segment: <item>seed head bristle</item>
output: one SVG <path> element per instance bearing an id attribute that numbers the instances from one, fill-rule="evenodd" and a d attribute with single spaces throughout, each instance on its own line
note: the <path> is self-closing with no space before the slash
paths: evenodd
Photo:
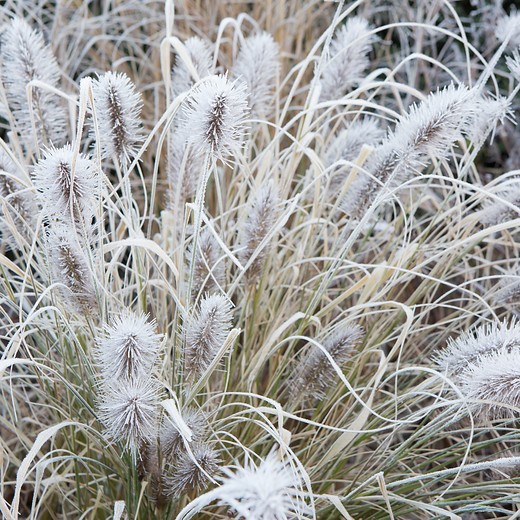
<path id="1" fill-rule="evenodd" d="M 142 140 L 140 114 L 142 106 L 141 96 L 136 90 L 135 86 L 127 75 L 123 73 L 110 71 L 93 80 L 92 85 L 93 94 L 99 128 L 99 135 L 101 150 L 103 157 L 114 157 L 124 164 L 130 161 L 135 155 Z M 92 135 L 96 136 L 93 130 Z"/>
<path id="2" fill-rule="evenodd" d="M 205 78 L 211 73 L 213 61 L 213 54 L 211 46 L 208 42 L 197 36 L 189 37 L 184 43 L 185 48 L 197 73 L 201 79 Z M 175 93 L 181 93 L 189 90 L 195 83 L 194 79 L 185 63 L 181 58 L 177 57 L 174 65 L 172 69 L 172 86 Z"/>
<path id="3" fill-rule="evenodd" d="M 232 317 L 231 312 L 231 304 L 226 297 L 219 295 L 209 295 L 202 299 L 198 310 L 188 323 L 184 356 L 185 368 L 189 379 L 201 374 L 211 362 L 224 342 L 230 330 Z"/>

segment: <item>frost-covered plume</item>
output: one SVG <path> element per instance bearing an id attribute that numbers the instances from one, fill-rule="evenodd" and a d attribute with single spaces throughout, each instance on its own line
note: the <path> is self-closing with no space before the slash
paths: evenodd
<path id="1" fill-rule="evenodd" d="M 173 462 L 179 455 L 185 451 L 185 447 L 182 435 L 177 427 L 168 416 L 163 419 L 160 432 L 160 446 L 163 457 L 167 461 Z M 192 432 L 192 442 L 196 443 L 200 443 L 205 439 L 207 432 L 207 415 L 198 408 L 188 407 L 182 411 L 182 419 Z"/>
<path id="2" fill-rule="evenodd" d="M 507 351 L 503 349 L 492 352 L 479 358 L 474 362 L 470 363 L 461 375 L 461 389 L 468 401 L 470 409 L 479 421 L 485 422 L 520 415 L 520 410 L 511 409 L 520 407 L 520 351 L 516 348 Z"/>
<path id="3" fill-rule="evenodd" d="M 144 443 L 153 441 L 157 433 L 158 413 L 157 407 L 159 396 L 157 382 L 151 378 L 140 378 L 129 381 L 115 380 L 104 380 L 98 400 L 98 406 L 100 414 L 100 419 L 106 428 L 106 432 L 113 441 L 121 443 L 132 452 L 133 456 L 142 459 L 144 455 L 140 452 Z"/>
<path id="4" fill-rule="evenodd" d="M 192 456 L 186 451 L 181 454 L 172 466 L 171 470 L 164 480 L 164 493 L 169 496 L 178 498 L 193 491 L 200 492 L 205 488 L 218 473 L 220 468 L 221 462 L 218 453 L 210 444 L 195 442 L 190 445 Z"/>
<path id="5" fill-rule="evenodd" d="M 99 172 L 94 162 L 88 157 L 80 153 L 76 155 L 69 144 L 61 148 L 51 148 L 43 151 L 43 157 L 38 163 L 33 172 L 33 182 L 39 192 L 41 201 L 45 214 L 49 217 L 53 217 L 69 219 L 89 227 L 99 202 Z"/>
<path id="6" fill-rule="evenodd" d="M 201 300 L 199 309 L 195 312 L 188 324 L 186 332 L 186 341 L 184 355 L 185 367 L 188 378 L 201 374 L 209 365 L 223 344 L 230 330 L 232 317 L 231 312 L 231 304 L 226 297 L 219 295 L 206 296 Z"/>
<path id="7" fill-rule="evenodd" d="M 271 231 L 279 215 L 279 210 L 280 200 L 276 186 L 270 181 L 260 188 L 247 205 L 246 216 L 244 223 L 240 231 L 240 241 L 241 249 L 239 255 L 240 260 L 244 265 L 248 263 L 255 253 L 255 257 L 251 264 L 246 271 L 246 276 L 249 283 L 255 283 L 258 279 L 264 267 L 266 259 L 269 253 L 269 246 L 263 242 Z M 257 251 L 260 245 L 262 249 Z"/>
<path id="8" fill-rule="evenodd" d="M 494 295 L 493 300 L 497 305 L 504 306 L 513 311 L 516 315 L 520 315 L 520 271 L 517 271 L 514 275 L 512 274 L 504 279 L 500 285 L 500 287 Z"/>
<path id="9" fill-rule="evenodd" d="M 223 158 L 238 151 L 243 144 L 245 129 L 245 118 L 248 112 L 247 95 L 247 87 L 245 83 L 237 81 L 232 82 L 224 75 L 212 75 L 203 80 L 192 92 L 184 104 L 181 124 L 189 145 L 193 146 L 196 152 L 216 158 Z"/>
<path id="10" fill-rule="evenodd" d="M 0 230 L 2 231 L 3 239 L 7 241 L 8 245 L 13 246 L 15 241 L 13 236 L 15 232 L 19 234 L 25 239 L 30 242 L 32 239 L 31 235 L 35 228 L 38 209 L 36 202 L 32 193 L 24 189 L 20 181 L 16 165 L 4 150 L 0 147 Z M 11 222 L 15 227 L 11 230 Z"/>
<path id="11" fill-rule="evenodd" d="M 340 165 L 330 168 L 332 166 L 339 161 L 353 162 L 358 156 L 364 144 L 374 146 L 380 142 L 384 136 L 384 132 L 373 118 L 351 122 L 348 127 L 340 131 L 331 143 L 325 153 L 324 162 L 325 169 L 330 167 L 329 175 L 330 179 L 329 186 L 329 193 L 338 195 L 337 194 L 352 168 L 344 165 Z"/>
<path id="12" fill-rule="evenodd" d="M 254 117 L 267 117 L 272 109 L 273 95 L 280 66 L 278 45 L 267 31 L 245 38 L 232 70 L 233 77 L 246 82 L 248 90 L 251 112 Z"/>
<path id="13" fill-rule="evenodd" d="M 516 49 L 512 54 L 512 55 L 507 57 L 506 62 L 509 69 L 518 81 L 520 81 L 520 52 Z"/>
<path id="14" fill-rule="evenodd" d="M 340 98 L 363 78 L 370 62 L 368 56 L 372 49 L 372 45 L 375 39 L 371 32 L 371 27 L 366 19 L 357 16 L 348 19 L 345 25 L 341 27 L 331 41 L 329 53 L 321 74 L 321 101 L 328 101 Z"/>
<path id="15" fill-rule="evenodd" d="M 495 34 L 499 40 L 503 42 L 508 38 L 508 46 L 511 48 L 515 48 L 520 46 L 520 13 L 514 12 L 507 16 L 505 16 L 498 20 Z"/>
<path id="16" fill-rule="evenodd" d="M 103 377 L 125 380 L 134 380 L 149 377 L 155 365 L 161 344 L 161 335 L 157 334 L 155 321 L 150 321 L 147 315 L 126 311 L 114 319 L 105 329 L 105 336 L 99 341 L 97 355 Z"/>
<path id="17" fill-rule="evenodd" d="M 473 124 L 468 126 L 468 138 L 476 144 L 485 140 L 490 133 L 493 139 L 496 126 L 503 123 L 506 117 L 511 118 L 510 102 L 506 97 L 500 96 L 495 98 L 485 95 L 481 95 L 476 97 L 476 109 Z"/>
<path id="18" fill-rule="evenodd" d="M 183 136 L 175 132 L 172 136 L 167 170 L 169 183 L 170 187 L 169 192 L 169 206 L 181 219 L 185 203 L 195 196 L 199 181 L 201 177 L 204 167 L 204 156 L 190 144 Z"/>
<path id="19" fill-rule="evenodd" d="M 476 91 L 463 85 L 450 85 L 431 94 L 422 102 L 411 106 L 407 115 L 403 117 L 394 130 L 380 146 L 376 148 L 364 167 L 364 172 L 359 174 L 347 193 L 342 205 L 345 212 L 351 216 L 358 218 L 366 211 L 383 187 L 394 188 L 411 173 L 420 172 L 425 166 L 426 160 L 431 157 L 442 158 L 446 156 L 450 146 L 469 132 L 475 120 L 475 115 L 478 108 L 478 95 Z"/>
<path id="20" fill-rule="evenodd" d="M 337 373 L 324 351 L 318 347 L 314 345 L 311 350 L 299 363 L 295 370 L 295 374 L 289 384 L 289 398 L 294 401 L 307 400 L 311 401 L 324 398 L 328 389 L 337 379 Z M 323 347 L 333 359 L 340 369 L 350 358 L 355 349 L 363 339 L 364 329 L 358 325 L 344 325 L 328 337 L 323 343 Z"/>
<path id="21" fill-rule="evenodd" d="M 200 234 L 199 238 L 196 245 L 197 251 L 194 258 L 193 269 L 192 294 L 196 295 L 203 289 L 209 292 L 216 287 L 216 284 L 222 285 L 224 281 L 224 263 L 221 257 L 221 249 L 216 239 L 208 228 L 204 228 Z M 193 254 L 189 254 L 187 258 L 192 258 Z"/>
<path id="22" fill-rule="evenodd" d="M 202 79 L 211 74 L 213 59 L 213 54 L 211 46 L 208 42 L 197 36 L 194 36 L 187 39 L 184 43 L 185 48 L 198 75 Z M 196 83 L 193 77 L 185 63 L 181 58 L 177 56 L 175 63 L 172 69 L 172 87 L 175 94 L 179 94 L 188 90 Z"/>
<path id="23" fill-rule="evenodd" d="M 44 41 L 42 34 L 33 28 L 23 18 L 14 18 L 4 26 L 0 36 L 0 52 L 1 80 L 4 86 L 8 104 L 16 122 L 16 126 L 27 148 L 34 148 L 35 141 L 40 145 L 59 145 L 64 141 L 66 124 L 64 113 L 56 95 L 39 86 L 32 86 L 32 99 L 30 103 L 27 92 L 27 85 L 33 81 L 39 81 L 53 87 L 57 87 L 60 77 L 60 69 L 51 49 Z"/>
<path id="24" fill-rule="evenodd" d="M 51 276 L 54 283 L 62 284 L 66 286 L 60 289 L 61 295 L 65 302 L 76 312 L 91 312 L 97 305 L 93 275 L 88 262 L 87 252 L 83 250 L 78 241 L 78 236 L 70 226 L 63 223 L 55 222 L 50 227 L 46 241 L 48 260 L 51 272 Z"/>
<path id="25" fill-rule="evenodd" d="M 461 376 L 470 364 L 474 364 L 485 358 L 498 352 L 505 354 L 512 352 L 520 355 L 520 324 L 513 320 L 510 324 L 506 322 L 495 322 L 486 324 L 472 330 L 465 332 L 455 339 L 449 339 L 447 347 L 434 358 L 440 370 L 454 376 Z"/>
<path id="26" fill-rule="evenodd" d="M 125 73 L 110 71 L 93 80 L 92 87 L 97 120 L 99 127 L 99 135 L 102 157 L 116 158 L 124 165 L 134 157 L 142 140 L 140 115 L 142 104 L 141 96 L 136 90 L 135 86 Z M 92 135 L 97 137 L 93 130 Z"/>
<path id="27" fill-rule="evenodd" d="M 484 225 L 491 226 L 511 221 L 520 218 L 520 177 L 509 178 L 499 185 L 499 190 L 495 195 L 504 201 L 494 199 L 487 199 L 482 208 L 480 216 L 480 220 Z"/>
<path id="28" fill-rule="evenodd" d="M 302 492 L 302 480 L 299 474 L 289 464 L 279 460 L 275 451 L 270 454 L 256 467 L 251 463 L 244 467 L 239 467 L 235 469 L 227 468 L 221 469 L 225 475 L 220 486 L 215 493 L 218 497 L 222 505 L 228 505 L 236 518 L 242 520 L 261 519 L 284 520 L 294 518 L 304 518 L 309 509 L 304 500 Z"/>

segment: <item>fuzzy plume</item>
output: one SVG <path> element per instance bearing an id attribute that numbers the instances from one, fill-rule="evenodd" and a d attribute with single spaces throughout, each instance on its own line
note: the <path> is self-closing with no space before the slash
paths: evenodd
<path id="1" fill-rule="evenodd" d="M 172 210 L 178 212 L 184 209 L 184 204 L 195 195 L 204 167 L 204 157 L 181 136 L 176 133 L 172 134 L 170 151 L 168 159 L 167 171 L 170 188 L 169 191 L 169 205 Z"/>
<path id="2" fill-rule="evenodd" d="M 14 18 L 4 27 L 0 37 L 0 53 L 1 75 L 9 107 L 16 121 L 17 128 L 27 148 L 33 148 L 35 142 L 48 145 L 61 143 L 65 134 L 63 130 L 66 126 L 66 119 L 55 95 L 39 87 L 32 87 L 32 99 L 30 103 L 26 91 L 28 84 L 33 81 L 40 81 L 52 87 L 57 87 L 60 77 L 60 69 L 50 47 L 45 44 L 43 36 L 39 31 L 32 29 L 26 21 L 20 18 Z"/>
<path id="3" fill-rule="evenodd" d="M 246 520 L 253 519 L 263 519 L 284 520 L 292 518 L 305 518 L 305 514 L 308 509 L 304 501 L 301 490 L 302 483 L 301 478 L 291 466 L 278 459 L 276 453 L 272 452 L 257 468 L 251 464 L 245 467 L 239 467 L 233 470 L 229 468 L 223 468 L 224 477 L 217 493 L 221 504 L 229 506 L 234 514 L 234 518 Z"/>
<path id="4" fill-rule="evenodd" d="M 341 161 L 350 162 L 354 161 L 358 156 L 364 144 L 374 146 L 380 143 L 384 136 L 384 132 L 373 118 L 352 122 L 349 126 L 338 133 L 331 143 L 326 152 L 324 158 L 324 164 L 325 168 L 330 168 L 329 176 L 330 176 L 329 188 L 328 190 L 331 195 L 337 194 L 340 190 L 342 185 L 346 179 L 351 167 L 341 165 L 331 168 L 334 164 Z"/>
<path id="5" fill-rule="evenodd" d="M 162 424 L 160 432 L 160 445 L 163 456 L 166 461 L 174 462 L 185 449 L 182 435 L 169 417 L 165 417 Z M 205 439 L 207 432 L 207 416 L 199 409 L 192 407 L 187 407 L 182 412 L 182 419 L 191 431 L 193 443 L 200 443 Z"/>
<path id="6" fill-rule="evenodd" d="M 365 166 L 366 173 L 360 173 L 352 185 L 342 205 L 345 212 L 351 216 L 358 218 L 367 210 L 383 187 L 395 188 L 412 172 L 420 171 L 424 166 L 425 160 L 430 157 L 442 158 L 446 156 L 450 146 L 469 132 L 478 107 L 477 92 L 462 85 L 456 86 L 452 84 L 442 90 L 432 93 L 422 102 L 411 106 L 408 113 L 397 125 L 394 132 L 375 150 Z"/>
<path id="7" fill-rule="evenodd" d="M 258 192 L 250 202 L 247 207 L 247 214 L 243 226 L 240 231 L 240 236 L 241 250 L 239 254 L 239 258 L 244 265 L 249 262 L 252 256 L 257 252 L 253 261 L 246 272 L 246 276 L 249 283 L 256 283 L 264 267 L 266 259 L 269 253 L 269 249 L 263 242 L 275 224 L 279 214 L 279 206 L 280 202 L 278 191 L 273 183 L 269 182 L 260 188 Z M 259 251 L 256 251 L 262 243 L 263 248 Z"/>
<path id="8" fill-rule="evenodd" d="M 455 339 L 450 339 L 446 348 L 436 356 L 435 360 L 440 370 L 444 371 L 451 375 L 460 376 L 467 368 L 467 366 L 486 356 L 494 355 L 497 352 L 507 353 L 512 352 L 520 352 L 520 324 L 513 320 L 509 325 L 507 322 L 499 323 L 493 322 L 481 326 L 475 329 L 465 332 Z"/>
<path id="9" fill-rule="evenodd" d="M 252 115 L 256 117 L 266 117 L 272 109 L 273 94 L 280 66 L 278 45 L 267 31 L 245 38 L 232 70 L 233 77 L 246 82 L 249 95 L 249 103 Z"/>
<path id="10" fill-rule="evenodd" d="M 191 446 L 193 457 L 187 452 L 182 453 L 173 465 L 170 474 L 165 478 L 164 491 L 168 496 L 178 498 L 193 491 L 200 492 L 204 489 L 219 472 L 221 461 L 217 452 L 212 446 L 206 443 L 193 443 Z"/>
<path id="11" fill-rule="evenodd" d="M 82 154 L 75 155 L 71 146 L 67 145 L 61 148 L 52 148 L 44 151 L 44 155 L 35 168 L 33 174 L 33 182 L 39 192 L 42 205 L 47 216 L 51 217 L 71 219 L 76 222 L 90 226 L 99 200 L 99 172 L 94 162 L 88 157 Z"/>
<path id="12" fill-rule="evenodd" d="M 209 229 L 205 228 L 200 234 L 197 244 L 197 250 L 193 265 L 193 271 L 192 294 L 196 295 L 203 290 L 209 292 L 216 287 L 217 283 L 221 286 L 224 282 L 224 264 L 221 258 L 220 247 L 217 241 Z M 191 252 L 188 257 L 192 257 Z"/>
<path id="13" fill-rule="evenodd" d="M 510 57 L 509 55 L 506 60 L 508 68 L 517 80 L 518 81 L 520 81 L 520 52 L 517 50 L 515 50 Z"/>
<path id="14" fill-rule="evenodd" d="M 93 275 L 89 267 L 87 255 L 78 242 L 78 237 L 71 227 L 63 223 L 52 223 L 47 238 L 47 245 L 48 257 L 53 281 L 61 283 L 65 286 L 60 292 L 65 302 L 78 312 L 90 312 L 97 307 L 97 302 L 94 287 Z"/>
<path id="15" fill-rule="evenodd" d="M 247 88 L 244 82 L 231 82 L 223 75 L 213 75 L 208 77 L 194 89 L 184 105 L 183 110 L 182 127 L 185 133 L 187 142 L 199 153 L 221 158 L 237 152 L 242 147 L 244 136 L 244 122 L 248 110 L 247 99 Z"/>
<path id="16" fill-rule="evenodd" d="M 519 279 L 520 272 L 517 271 L 516 274 L 506 277 L 500 285 L 500 287 L 494 295 L 493 300 L 495 304 L 506 307 L 518 315 L 520 311 L 520 277 Z"/>
<path id="17" fill-rule="evenodd" d="M 189 378 L 201 374 L 211 362 L 224 342 L 230 330 L 232 317 L 231 312 L 231 305 L 228 299 L 220 295 L 211 295 L 203 298 L 200 304 L 200 308 L 190 320 L 186 332 L 186 342 L 184 354 L 185 360 L 185 368 Z"/>
<path id="18" fill-rule="evenodd" d="M 157 405 L 159 396 L 157 382 L 150 378 L 141 378 L 128 381 L 115 380 L 111 381 L 104 381 L 100 392 L 98 406 L 100 413 L 100 419 L 105 426 L 107 434 L 113 441 L 124 444 L 125 448 L 130 450 L 134 457 L 142 458 L 141 450 L 144 444 L 153 440 L 157 430 L 158 414 Z"/>
<path id="19" fill-rule="evenodd" d="M 520 407 L 520 352 L 517 348 L 506 351 L 502 349 L 482 356 L 467 366 L 461 375 L 461 390 L 468 400 L 471 411 L 480 422 L 485 422 L 519 415 L 519 411 L 511 409 Z"/>
<path id="20" fill-rule="evenodd" d="M 508 176 L 509 178 L 499 185 L 499 189 L 496 195 L 500 197 L 503 201 L 491 200 L 486 201 L 483 205 L 480 217 L 480 221 L 487 226 L 491 226 L 503 223 L 520 218 L 520 177 L 512 177 Z"/>
<path id="21" fill-rule="evenodd" d="M 321 101 L 328 101 L 340 98 L 356 84 L 360 82 L 369 64 L 369 56 L 374 40 L 374 36 L 370 34 L 371 28 L 367 20 L 361 17 L 353 17 L 348 19 L 345 25 L 338 30 L 330 45 L 329 56 L 323 68 L 321 79 Z"/>
<path id="22" fill-rule="evenodd" d="M 212 48 L 208 42 L 197 36 L 194 36 L 187 39 L 184 44 L 192 63 L 200 78 L 203 79 L 211 73 L 213 60 L 212 53 Z M 181 93 L 189 90 L 195 83 L 194 79 L 188 68 L 182 59 L 177 58 L 172 69 L 172 87 L 176 93 Z"/>
<path id="23" fill-rule="evenodd" d="M 309 354 L 301 360 L 289 385 L 291 398 L 297 402 L 301 400 L 310 401 L 324 398 L 328 389 L 337 380 L 337 373 L 328 358 L 320 348 L 313 346 Z M 324 349 L 329 353 L 339 367 L 345 364 L 351 357 L 355 349 L 363 339 L 364 333 L 363 328 L 357 325 L 345 325 L 328 337 L 323 344 Z"/>
<path id="24" fill-rule="evenodd" d="M 514 12 L 509 15 L 503 17 L 498 20 L 495 34 L 498 39 L 503 42 L 508 38 L 508 46 L 511 48 L 515 48 L 520 46 L 520 13 Z"/>
<path id="25" fill-rule="evenodd" d="M 127 311 L 114 319 L 110 325 L 106 326 L 104 338 L 99 342 L 97 354 L 102 374 L 106 377 L 110 377 L 123 380 L 134 380 L 147 377 L 152 372 L 157 359 L 161 343 L 161 335 L 157 334 L 155 321 L 149 321 L 148 316 Z"/>
<path id="26" fill-rule="evenodd" d="M 119 72 L 110 71 L 93 80 L 92 85 L 94 101 L 99 129 L 99 135 L 102 157 L 115 157 L 123 164 L 131 160 L 135 155 L 142 140 L 140 115 L 142 104 L 141 95 L 136 91 L 135 86 L 126 74 Z"/>
<path id="27" fill-rule="evenodd" d="M 32 240 L 32 235 L 36 227 L 36 223 L 38 211 L 38 207 L 32 193 L 24 189 L 19 179 L 17 168 L 9 156 L 4 150 L 0 148 L 0 198 L 4 199 L 5 206 L 0 207 L 0 229 L 4 238 L 9 246 L 13 247 L 16 242 L 13 235 L 18 234 L 29 242 Z M 11 222 L 14 227 L 11 227 Z"/>

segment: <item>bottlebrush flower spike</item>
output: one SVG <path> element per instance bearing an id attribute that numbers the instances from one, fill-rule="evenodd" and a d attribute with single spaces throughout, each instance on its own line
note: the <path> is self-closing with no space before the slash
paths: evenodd
<path id="1" fill-rule="evenodd" d="M 185 449 L 182 435 L 169 416 L 166 416 L 163 421 L 160 433 L 160 446 L 164 459 L 168 461 L 173 462 Z M 197 443 L 201 443 L 205 438 L 207 431 L 207 421 L 206 414 L 199 409 L 192 407 L 187 407 L 182 412 L 182 418 L 192 433 L 192 442 Z"/>
<path id="2" fill-rule="evenodd" d="M 223 75 L 212 75 L 203 80 L 192 92 L 184 104 L 182 125 L 188 142 L 198 153 L 207 154 L 221 159 L 238 151 L 243 143 L 245 127 L 245 118 L 248 110 L 247 99 L 247 88 L 244 82 L 231 82 Z"/>
<path id="3" fill-rule="evenodd" d="M 99 135 L 102 157 L 115 157 L 123 164 L 127 163 L 135 155 L 142 140 L 140 114 L 142 106 L 141 95 L 136 91 L 135 86 L 125 73 L 110 71 L 93 80 L 92 85 L 93 95 L 99 129 Z"/>
<path id="4" fill-rule="evenodd" d="M 74 152 L 70 144 L 60 148 L 53 148 L 43 151 L 43 159 L 39 161 L 33 172 L 33 181 L 40 194 L 41 203 L 47 216 L 56 217 L 70 217 L 77 222 L 83 222 L 89 227 L 99 200 L 99 173 L 95 164 L 91 159 L 81 153 L 76 156 L 74 165 Z"/>
<path id="5" fill-rule="evenodd" d="M 272 452 L 257 468 L 251 464 L 245 467 L 239 467 L 234 470 L 227 468 L 222 469 L 225 476 L 216 492 L 222 505 L 228 505 L 235 514 L 237 519 L 270 519 L 283 520 L 291 518 L 304 518 L 309 508 L 305 502 L 301 490 L 302 484 L 301 479 L 294 469 L 277 458 L 276 452 Z"/>
<path id="6" fill-rule="evenodd" d="M 203 289 L 209 292 L 216 287 L 216 282 L 221 286 L 224 282 L 224 264 L 221 258 L 220 247 L 217 241 L 211 232 L 206 227 L 200 234 L 197 244 L 197 251 L 195 257 L 193 268 L 192 295 L 196 295 Z M 188 258 L 192 258 L 191 250 L 188 255 Z"/>
<path id="7" fill-rule="evenodd" d="M 157 382 L 150 378 L 140 378 L 127 381 L 123 380 L 103 381 L 99 398 L 98 406 L 100 414 L 100 418 L 106 429 L 108 435 L 113 441 L 121 443 L 132 452 L 133 456 L 142 459 L 144 454 L 140 453 L 144 443 L 153 441 L 157 433 L 158 415 L 157 407 L 158 399 L 158 389 Z"/>
<path id="8" fill-rule="evenodd" d="M 463 393 L 469 401 L 469 406 L 473 413 L 480 422 L 486 422 L 520 415 L 520 411 L 511 408 L 520 408 L 520 352 L 517 348 L 507 351 L 502 349 L 482 356 L 468 366 L 461 374 L 461 388 Z"/>
<path id="9" fill-rule="evenodd" d="M 345 25 L 338 30 L 330 45 L 329 56 L 322 71 L 321 80 L 322 88 L 320 98 L 323 102 L 340 98 L 350 89 L 363 78 L 370 62 L 368 56 L 372 49 L 372 45 L 375 39 L 371 32 L 371 28 L 367 20 L 361 17 L 353 17 L 348 19 Z"/>
<path id="10" fill-rule="evenodd" d="M 170 151 L 168 163 L 168 178 L 171 188 L 169 192 L 169 206 L 174 211 L 182 211 L 186 202 L 192 198 L 196 193 L 199 181 L 204 168 L 204 157 L 182 136 L 177 132 L 172 135 Z"/>
<path id="11" fill-rule="evenodd" d="M 92 273 L 89 268 L 87 256 L 78 243 L 78 237 L 73 228 L 63 223 L 55 222 L 50 228 L 47 240 L 48 261 L 50 265 L 53 281 L 63 284 L 67 287 L 61 290 L 62 298 L 78 312 L 89 312 L 97 306 Z"/>
<path id="12" fill-rule="evenodd" d="M 33 148 L 35 140 L 40 144 L 57 145 L 64 141 L 66 123 L 64 112 L 61 108 L 55 95 L 46 90 L 35 86 L 32 93 L 32 100 L 30 104 L 27 94 L 27 85 L 32 81 L 38 80 L 52 87 L 57 87 L 60 77 L 60 69 L 50 47 L 45 44 L 42 34 L 33 28 L 22 18 L 14 18 L 4 26 L 0 39 L 0 51 L 1 77 L 4 86 L 8 104 L 16 121 L 17 128 L 27 148 Z M 33 119 L 36 133 L 33 129 Z"/>
<path id="13" fill-rule="evenodd" d="M 475 363 L 480 359 L 498 352 L 506 353 L 514 352 L 520 353 L 520 324 L 513 320 L 509 325 L 507 322 L 486 324 L 462 334 L 456 339 L 450 339 L 446 348 L 434 358 L 440 370 L 445 371 L 449 374 L 459 376 L 463 373 L 470 364 Z"/>
<path id="14" fill-rule="evenodd" d="M 311 351 L 299 364 L 295 371 L 295 375 L 290 384 L 290 394 L 296 401 L 303 400 L 312 400 L 324 398 L 328 389 L 337 379 L 337 374 L 333 366 L 323 351 L 314 345 Z M 363 328 L 357 325 L 345 325 L 334 333 L 324 342 L 323 346 L 339 367 L 345 364 L 351 357 L 354 350 L 362 341 L 364 334 Z"/>
<path id="15" fill-rule="evenodd" d="M 36 217 L 38 213 L 38 208 L 32 193 L 26 191 L 18 180 L 18 175 L 17 168 L 9 156 L 4 150 L 0 148 L 0 197 L 5 200 L 5 209 L 0 206 L 0 229 L 2 232 L 3 238 L 10 247 L 14 247 L 15 243 L 13 235 L 15 231 L 21 235 L 27 242 L 32 242 L 32 233 L 36 227 Z M 10 221 L 12 221 L 15 229 L 10 229 Z"/>
<path id="16" fill-rule="evenodd" d="M 185 362 L 185 368 L 189 378 L 202 373 L 212 361 L 220 348 L 223 344 L 230 330 L 232 317 L 231 312 L 231 305 L 228 299 L 220 295 L 205 296 L 201 301 L 199 310 L 191 319 L 188 325 L 186 333 L 186 342 L 184 354 Z"/>
<path id="17" fill-rule="evenodd" d="M 278 191 L 273 183 L 269 182 L 261 188 L 248 205 L 244 224 L 240 232 L 241 240 L 241 250 L 238 257 L 245 266 L 272 229 L 278 217 L 280 200 L 278 195 Z M 246 276 L 249 283 L 255 283 L 258 279 L 262 271 L 270 249 L 264 245 L 263 249 L 255 254 L 257 255 L 246 272 Z"/>
<path id="18" fill-rule="evenodd" d="M 213 54 L 211 46 L 208 42 L 197 36 L 194 36 L 187 39 L 184 44 L 187 52 L 195 69 L 199 75 L 201 80 L 211 73 L 213 61 Z M 176 93 L 181 93 L 189 90 L 195 83 L 195 81 L 183 60 L 177 57 L 174 65 L 172 69 L 172 87 Z"/>
<path id="19" fill-rule="evenodd" d="M 153 370 L 160 348 L 162 336 L 156 333 L 156 323 L 143 314 L 126 311 L 114 319 L 110 325 L 106 326 L 104 338 L 99 341 L 97 355 L 103 376 L 124 380 L 133 380 L 148 377 Z"/>
<path id="20" fill-rule="evenodd" d="M 494 295 L 493 302 L 498 305 L 507 307 L 509 309 L 518 316 L 520 313 L 520 272 L 518 271 L 514 274 L 512 274 L 503 280 L 501 287 Z"/>
<path id="21" fill-rule="evenodd" d="M 504 203 L 495 199 L 486 201 L 483 205 L 480 220 L 484 225 L 491 226 L 506 222 L 520 218 L 520 177 L 509 177 L 508 181 L 504 181 L 500 187 L 496 195 L 503 199 Z"/>
<path id="22" fill-rule="evenodd" d="M 425 159 L 429 157 L 444 158 L 450 146 L 469 132 L 474 121 L 478 108 L 478 95 L 476 91 L 463 85 L 456 86 L 452 84 L 442 90 L 432 93 L 421 103 L 412 105 L 408 113 L 396 126 L 395 130 L 374 152 L 365 165 L 365 173 L 360 173 L 353 183 L 342 204 L 344 211 L 351 216 L 358 218 L 362 216 L 385 185 L 387 189 L 396 188 L 402 180 L 412 172 L 420 171 L 424 166 Z"/>
<path id="23" fill-rule="evenodd" d="M 500 41 L 504 42 L 506 38 L 509 38 L 508 45 L 511 48 L 515 48 L 520 46 L 520 13 L 514 12 L 509 15 L 505 16 L 498 20 L 495 34 Z"/>
<path id="24" fill-rule="evenodd" d="M 182 453 L 173 465 L 171 473 L 164 480 L 164 493 L 168 496 L 177 498 L 193 491 L 201 492 L 211 481 L 218 474 L 221 463 L 218 453 L 214 450 L 212 446 L 206 443 L 193 443 L 191 446 L 193 457 L 187 452 Z"/>
<path id="25" fill-rule="evenodd" d="M 267 31 L 245 38 L 232 70 L 233 77 L 246 82 L 249 94 L 249 103 L 252 115 L 256 117 L 266 117 L 272 109 L 273 95 L 280 66 L 278 45 Z"/>

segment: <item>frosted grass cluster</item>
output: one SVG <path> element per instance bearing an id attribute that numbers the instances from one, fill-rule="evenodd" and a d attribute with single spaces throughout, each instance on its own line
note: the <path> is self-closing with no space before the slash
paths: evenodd
<path id="1" fill-rule="evenodd" d="M 400 2 L 300 2 L 181 2 L 28 2 L 3 4 L 0 12 L 0 510 L 3 519 L 50 518 L 308 520 L 346 518 L 515 518 L 519 492 L 520 344 L 519 219 L 520 132 L 516 125 L 520 87 L 518 13 L 505 2 Z"/>

